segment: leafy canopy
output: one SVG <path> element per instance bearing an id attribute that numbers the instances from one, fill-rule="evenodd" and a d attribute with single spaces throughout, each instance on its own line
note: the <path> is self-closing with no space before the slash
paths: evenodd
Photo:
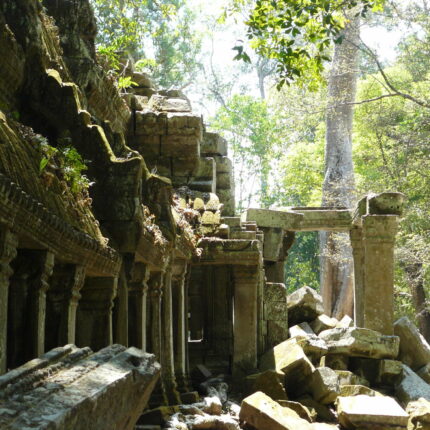
<path id="1" fill-rule="evenodd" d="M 344 12 L 351 9 L 356 9 L 356 13 L 364 16 L 370 8 L 377 9 L 382 7 L 383 0 L 256 0 L 252 10 L 246 22 L 249 45 L 261 56 L 275 60 L 277 64 L 278 82 L 278 89 L 285 85 L 301 78 L 305 75 L 312 78 L 319 78 L 323 69 L 324 61 L 329 60 L 328 51 L 332 42 L 341 43 L 342 39 L 342 30 L 347 22 Z M 239 45 L 234 48 L 238 53 L 235 58 L 239 60 L 251 61 L 243 45 Z M 236 11 L 245 4 L 247 0 L 234 0 Z"/>

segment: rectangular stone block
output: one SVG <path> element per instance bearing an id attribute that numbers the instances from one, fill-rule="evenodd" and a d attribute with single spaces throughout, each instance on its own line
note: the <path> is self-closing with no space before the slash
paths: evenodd
<path id="1" fill-rule="evenodd" d="M 291 409 L 282 407 L 280 404 L 274 401 L 268 396 L 261 392 L 257 392 L 242 401 L 240 414 L 239 416 L 241 421 L 245 421 L 257 430 L 312 430 L 312 425 L 300 417 L 297 413 Z"/>
<path id="2" fill-rule="evenodd" d="M 145 135 L 167 135 L 167 113 L 160 113 L 149 111 L 136 111 L 135 124 L 131 123 L 134 128 L 134 134 L 138 136 Z"/>
<path id="3" fill-rule="evenodd" d="M 221 173 L 231 173 L 233 169 L 232 166 L 232 162 L 228 157 L 224 156 L 214 156 L 216 164 L 216 167 L 217 175 Z"/>
<path id="4" fill-rule="evenodd" d="M 232 172 L 228 173 L 217 173 L 216 175 L 217 187 L 220 189 L 231 189 L 232 186 L 234 181 Z"/>
<path id="5" fill-rule="evenodd" d="M 338 397 L 337 406 L 337 410 L 340 423 L 347 429 L 354 429 L 358 428 L 365 429 L 371 429 L 391 427 L 396 428 L 406 428 L 408 420 L 408 415 L 392 397 L 376 396 L 359 395 L 348 397 Z"/>
<path id="6" fill-rule="evenodd" d="M 394 333 L 400 337 L 400 347 L 399 358 L 414 370 L 418 370 L 423 366 L 430 362 L 430 346 L 414 324 L 406 317 L 402 317 L 394 323 Z"/>
<path id="7" fill-rule="evenodd" d="M 165 156 L 175 157 L 179 157 L 187 159 L 191 159 L 194 161 L 196 171 L 198 168 L 198 160 L 200 155 L 199 150 L 199 137 L 193 136 L 167 135 L 169 136 L 161 136 L 161 140 L 160 155 Z"/>
<path id="8" fill-rule="evenodd" d="M 392 359 L 397 357 L 399 349 L 399 338 L 396 336 L 391 336 L 383 335 L 373 330 L 355 327 L 350 328 L 338 328 L 322 331 L 319 336 L 321 339 L 325 340 L 329 349 L 329 354 L 344 354 L 355 357 L 364 357 L 380 359 L 381 358 L 387 358 Z"/>
<path id="9" fill-rule="evenodd" d="M 38 370 L 32 370 L 25 376 L 16 371 L 12 379 L 7 374 L 0 378 L 8 379 L 8 386 L 3 389 L 0 408 L 8 413 L 0 413 L 0 428 L 7 428 L 11 430 L 33 429 L 60 430 L 64 429 L 83 430 L 94 429 L 117 430 L 132 430 L 146 404 L 159 376 L 160 368 L 153 355 L 145 353 L 135 348 L 127 349 L 120 345 L 112 345 L 94 354 L 88 347 L 80 349 L 73 346 L 61 357 L 46 360 L 45 366 Z"/>
<path id="10" fill-rule="evenodd" d="M 202 136 L 203 125 L 201 117 L 198 115 L 190 113 L 167 113 L 167 134 L 169 135 L 192 136 L 196 136 L 201 142 Z"/>
<path id="11" fill-rule="evenodd" d="M 288 312 L 286 302 L 265 302 L 263 306 L 264 311 L 263 313 L 263 317 L 265 320 L 278 321 L 283 321 L 288 320 Z"/>
<path id="12" fill-rule="evenodd" d="M 271 301 L 280 302 L 285 302 L 286 304 L 287 298 L 287 290 L 285 284 L 281 283 L 277 283 L 267 282 L 265 283 L 264 292 L 264 301 L 267 302 Z"/>
<path id="13" fill-rule="evenodd" d="M 288 320 L 279 321 L 267 321 L 267 348 L 272 348 L 278 344 L 282 342 L 288 338 Z"/>
<path id="14" fill-rule="evenodd" d="M 135 150 L 139 152 L 144 158 L 149 157 L 153 158 L 161 155 L 161 136 L 157 135 L 148 135 L 142 134 L 138 136 L 135 136 L 129 140 L 130 147 Z"/>
<path id="15" fill-rule="evenodd" d="M 216 155 L 227 156 L 227 143 L 225 139 L 221 137 L 218 133 L 205 132 L 203 138 L 201 146 L 201 152 L 206 155 Z"/>

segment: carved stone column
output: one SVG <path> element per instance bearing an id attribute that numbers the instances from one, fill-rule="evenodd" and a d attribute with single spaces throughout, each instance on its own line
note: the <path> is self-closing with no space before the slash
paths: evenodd
<path id="1" fill-rule="evenodd" d="M 164 290 L 162 304 L 163 351 L 162 358 L 162 376 L 166 393 L 168 398 L 168 402 L 172 405 L 181 403 L 179 393 L 178 394 L 175 373 L 174 358 L 173 337 L 173 323 L 172 300 L 172 270 L 171 265 L 169 265 L 164 275 Z"/>
<path id="2" fill-rule="evenodd" d="M 48 281 L 52 274 L 54 266 L 54 254 L 48 251 L 33 251 L 34 257 L 33 264 L 37 264 L 39 268 L 36 275 L 29 283 L 29 318 L 31 330 L 32 348 L 32 355 L 35 357 L 42 355 L 45 350 L 45 328 L 46 306 L 46 292 L 48 291 L 49 285 Z"/>
<path id="3" fill-rule="evenodd" d="M 147 347 L 146 336 L 146 314 L 148 283 L 150 272 L 146 264 L 140 263 L 135 263 L 131 271 L 128 284 L 129 296 L 129 318 L 128 322 L 129 326 L 129 344 L 146 351 Z"/>
<path id="4" fill-rule="evenodd" d="M 186 260 L 176 260 L 173 265 L 172 282 L 172 295 L 174 306 L 174 323 L 173 327 L 174 331 L 174 361 L 177 385 L 180 392 L 186 392 L 190 391 L 189 380 L 187 373 L 187 355 L 186 351 L 187 347 L 186 308 L 185 283 L 188 266 Z"/>
<path id="5" fill-rule="evenodd" d="M 367 215 L 362 217 L 363 221 L 364 268 L 363 285 L 364 285 L 363 308 L 362 315 L 363 327 L 375 330 L 387 335 L 393 335 L 394 311 L 394 296 L 393 285 L 394 271 L 393 267 L 394 259 L 394 247 L 395 237 L 398 226 L 398 216 L 394 215 Z"/>
<path id="6" fill-rule="evenodd" d="M 77 331 L 76 336 L 78 345 L 82 347 L 89 346 L 94 350 L 98 350 L 113 343 L 112 316 L 113 300 L 117 292 L 117 288 L 118 278 L 98 277 L 87 277 L 81 292 L 82 297 L 79 303 L 77 314 Z"/>
<path id="7" fill-rule="evenodd" d="M 81 266 L 69 264 L 59 264 L 55 265 L 50 288 L 47 295 L 47 320 L 46 341 L 47 349 L 51 349 L 55 347 L 76 342 L 75 336 L 76 332 L 76 314 L 79 301 L 81 297 L 80 291 L 84 285 L 85 277 L 85 268 Z"/>
<path id="8" fill-rule="evenodd" d="M 352 250 L 354 266 L 354 317 L 355 325 L 362 328 L 364 324 L 363 318 L 364 314 L 363 302 L 364 294 L 364 249 L 362 228 L 358 227 L 354 227 L 350 232 L 350 239 Z"/>
<path id="9" fill-rule="evenodd" d="M 254 265 L 252 266 L 234 266 L 233 272 L 234 276 L 234 327 L 233 325 L 234 337 L 233 366 L 233 376 L 237 378 L 241 378 L 251 371 L 255 371 L 257 367 L 258 345 L 257 326 L 258 322 L 257 307 L 258 293 L 261 280 L 261 265 Z"/>
<path id="10" fill-rule="evenodd" d="M 7 366 L 7 333 L 8 311 L 9 278 L 12 276 L 12 268 L 10 267 L 10 263 L 16 256 L 17 252 L 18 238 L 8 229 L 2 226 L 0 229 L 0 374 L 5 373 Z"/>
<path id="11" fill-rule="evenodd" d="M 114 300 L 113 313 L 113 340 L 115 344 L 120 344 L 125 346 L 129 346 L 128 333 L 128 314 L 129 310 L 128 289 L 128 284 L 126 275 L 126 271 L 123 263 L 118 279 L 117 293 Z"/>
<path id="12" fill-rule="evenodd" d="M 162 344 L 162 330 L 161 323 L 162 319 L 161 312 L 161 304 L 163 293 L 164 272 L 153 272 L 150 276 L 148 284 L 148 288 L 150 303 L 150 330 L 149 334 L 150 352 L 155 355 L 157 361 L 163 365 L 164 346 Z M 151 397 L 155 405 L 163 404 L 167 405 L 169 403 L 164 385 L 163 370 L 162 366 L 162 376 L 159 380 L 157 388 Z"/>

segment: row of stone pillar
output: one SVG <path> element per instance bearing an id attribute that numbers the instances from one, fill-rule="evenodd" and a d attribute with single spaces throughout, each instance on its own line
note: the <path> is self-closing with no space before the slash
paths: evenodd
<path id="1" fill-rule="evenodd" d="M 186 260 L 171 260 L 164 271 L 151 271 L 144 263 L 133 263 L 129 257 L 124 258 L 125 263 L 119 279 L 115 277 L 88 277 L 83 266 L 56 261 L 53 253 L 47 250 L 19 249 L 19 239 L 9 228 L 1 228 L 0 233 L 0 373 L 42 354 L 48 349 L 69 343 L 75 343 L 79 346 L 89 346 L 95 351 L 115 342 L 136 347 L 154 353 L 162 364 L 163 397 L 170 403 L 180 403 L 178 391 L 189 391 L 187 351 L 187 329 L 186 278 L 189 265 Z"/>

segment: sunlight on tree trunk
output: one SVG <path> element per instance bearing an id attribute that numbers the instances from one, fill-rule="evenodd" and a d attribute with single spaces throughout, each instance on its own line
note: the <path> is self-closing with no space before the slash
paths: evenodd
<path id="1" fill-rule="evenodd" d="M 326 123 L 325 172 L 322 205 L 351 208 L 355 199 L 354 192 L 355 188 L 352 158 L 352 132 L 353 106 L 348 104 L 355 101 L 359 48 L 358 50 L 360 18 L 354 16 L 357 11 L 353 9 L 350 13 L 351 19 L 343 31 L 343 40 L 341 44 L 336 44 L 330 73 L 328 90 L 329 94 Z M 353 276 L 352 253 L 347 233 L 322 232 L 320 236 L 321 268 L 320 284 L 326 313 L 339 318 L 346 314 L 353 316 Z"/>

